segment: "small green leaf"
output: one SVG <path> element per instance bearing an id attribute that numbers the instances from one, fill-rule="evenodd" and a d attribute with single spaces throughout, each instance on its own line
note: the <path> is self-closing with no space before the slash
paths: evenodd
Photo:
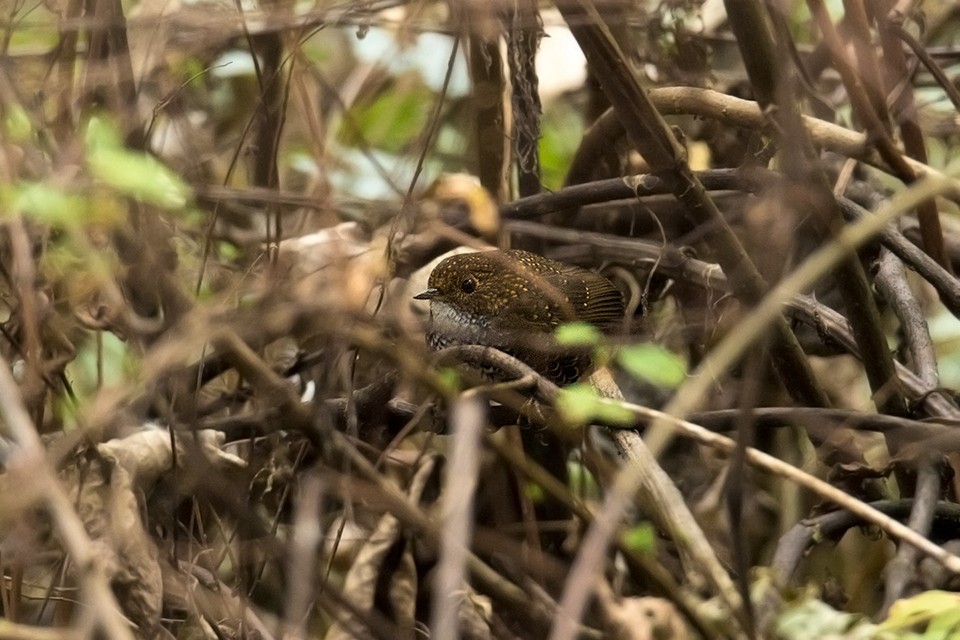
<path id="1" fill-rule="evenodd" d="M 568 481 L 572 492 L 582 499 L 597 500 L 602 497 L 602 492 L 596 479 L 587 467 L 581 461 L 570 461 L 568 464 Z"/>
<path id="2" fill-rule="evenodd" d="M 555 339 L 559 345 L 568 346 L 592 346 L 602 342 L 602 334 L 594 325 L 584 322 L 572 322 L 559 325 L 555 331 Z"/>
<path id="3" fill-rule="evenodd" d="M 3 123 L 3 129 L 9 139 L 14 142 L 23 142 L 28 140 L 32 134 L 33 129 L 32 124 L 26 110 L 19 105 L 12 105 L 9 109 Z"/>
<path id="4" fill-rule="evenodd" d="M 93 176 L 121 192 L 166 209 L 178 209 L 186 205 L 189 190 L 176 175 L 152 157 L 118 149 L 101 149 L 89 154 L 86 161 Z"/>
<path id="5" fill-rule="evenodd" d="M 442 392 L 448 395 L 452 395 L 458 393 L 462 386 L 460 376 L 454 368 L 442 368 L 437 371 L 436 381 Z"/>
<path id="6" fill-rule="evenodd" d="M 100 118 L 91 118 L 87 128 L 87 166 L 93 176 L 104 183 L 125 194 L 166 209 L 176 209 L 185 207 L 190 191 L 180 178 L 152 156 L 123 148 L 119 135 L 110 125 Z"/>
<path id="7" fill-rule="evenodd" d="M 923 640 L 944 640 L 956 638 L 960 635 L 960 608 L 954 608 L 941 611 L 933 616 L 922 636 Z"/>
<path id="8" fill-rule="evenodd" d="M 119 149 L 122 145 L 118 131 L 109 122 L 99 117 L 92 117 L 88 123 L 85 138 L 86 147 L 88 151 L 97 151 L 103 149 Z"/>
<path id="9" fill-rule="evenodd" d="M 954 627 L 955 632 L 958 621 L 955 616 L 960 609 L 960 595 L 950 592 L 933 590 L 921 593 L 908 599 L 899 600 L 891 606 L 888 618 L 879 627 L 883 630 L 893 630 L 908 629 L 925 622 L 930 621 L 935 630 L 940 630 L 946 627 Z"/>
<path id="10" fill-rule="evenodd" d="M 656 549 L 656 532 L 653 526 L 648 522 L 644 522 L 632 527 L 623 534 L 623 541 L 626 547 L 632 550 L 644 553 L 654 553 Z"/>
<path id="11" fill-rule="evenodd" d="M 533 482 L 527 482 L 524 486 L 524 494 L 534 503 L 541 503 L 547 495 L 541 486 Z"/>
<path id="12" fill-rule="evenodd" d="M 434 96 L 430 90 L 413 77 L 407 77 L 389 89 L 382 92 L 371 101 L 355 103 L 351 108 L 339 131 L 338 139 L 347 145 L 358 146 L 365 144 L 390 153 L 402 153 L 408 144 L 420 136 L 429 123 Z"/>
<path id="13" fill-rule="evenodd" d="M 828 637 L 839 637 L 848 632 L 861 618 L 856 615 L 835 610 L 822 601 L 812 600 L 789 608 L 780 615 L 776 622 L 776 636 L 788 640 L 812 640 Z"/>
<path id="14" fill-rule="evenodd" d="M 675 354 L 658 345 L 650 344 L 638 344 L 622 348 L 618 355 L 618 362 L 625 370 L 636 378 L 646 380 L 656 385 L 671 388 L 676 388 L 683 382 L 686 376 L 686 368 L 684 362 Z"/>
<path id="15" fill-rule="evenodd" d="M 131 381 L 136 369 L 135 359 L 129 345 L 109 332 L 105 331 L 100 333 L 100 341 L 99 346 L 92 343 L 79 350 L 77 356 L 66 368 L 76 392 L 85 397 L 89 397 L 98 391 L 101 374 L 103 385 L 109 386 Z"/>
<path id="16" fill-rule="evenodd" d="M 67 226 L 74 224 L 83 217 L 82 212 L 87 208 L 81 199 L 67 194 L 57 187 L 43 183 L 27 183 L 19 184 L 14 197 L 14 209 L 40 222 L 54 225 Z"/>
<path id="17" fill-rule="evenodd" d="M 62 229 L 78 229 L 88 225 L 114 226 L 124 220 L 124 213 L 110 194 L 82 195 L 70 192 L 60 185 L 53 182 L 34 182 L 25 181 L 0 188 L 0 210 L 20 213 L 38 222 L 58 227 Z"/>
<path id="18" fill-rule="evenodd" d="M 559 189 L 563 184 L 572 159 L 580 145 L 584 130 L 584 123 L 582 113 L 565 100 L 554 100 L 544 107 L 542 133 L 540 140 L 540 156 L 544 185 L 552 189 Z"/>
<path id="19" fill-rule="evenodd" d="M 595 389 L 587 383 L 577 383 L 561 389 L 556 399 L 556 408 L 566 421 L 574 425 L 583 425 L 598 421 L 608 424 L 628 424 L 634 421 L 633 414 L 626 408 L 613 401 L 599 397 Z"/>

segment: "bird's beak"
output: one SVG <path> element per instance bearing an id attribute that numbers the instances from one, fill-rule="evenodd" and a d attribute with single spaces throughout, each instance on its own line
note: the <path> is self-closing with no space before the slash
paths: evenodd
<path id="1" fill-rule="evenodd" d="M 437 296 L 440 291 L 436 288 L 431 287 L 420 293 L 412 297 L 417 300 L 430 300 Z"/>

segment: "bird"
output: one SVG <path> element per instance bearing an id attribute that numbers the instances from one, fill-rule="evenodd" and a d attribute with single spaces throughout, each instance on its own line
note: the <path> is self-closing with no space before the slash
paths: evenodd
<path id="1" fill-rule="evenodd" d="M 608 333 L 624 318 L 625 306 L 621 292 L 603 275 L 577 266 L 570 265 L 523 250 L 492 250 L 451 256 L 441 261 L 430 273 L 426 290 L 413 297 L 419 300 L 429 300 L 430 316 L 426 335 L 429 346 L 436 350 L 455 345 L 479 345 L 497 348 L 521 360 L 549 380 L 560 385 L 572 383 L 582 378 L 593 366 L 589 349 L 557 345 L 553 339 L 554 330 L 563 323 L 586 322 Z"/>

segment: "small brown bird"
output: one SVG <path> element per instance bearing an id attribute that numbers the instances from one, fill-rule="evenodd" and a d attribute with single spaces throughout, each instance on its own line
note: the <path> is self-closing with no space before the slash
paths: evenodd
<path id="1" fill-rule="evenodd" d="M 507 250 L 454 255 L 440 262 L 430 274 L 427 290 L 414 297 L 430 301 L 430 324 L 426 337 L 431 348 L 438 349 L 453 345 L 473 344 L 494 347 L 515 356 L 552 381 L 562 385 L 580 379 L 591 367 L 591 359 L 587 350 L 556 345 L 552 333 L 562 323 L 580 321 L 591 323 L 601 329 L 610 329 L 623 319 L 625 306 L 621 292 L 602 275 L 579 267 L 564 264 L 527 251 Z"/>

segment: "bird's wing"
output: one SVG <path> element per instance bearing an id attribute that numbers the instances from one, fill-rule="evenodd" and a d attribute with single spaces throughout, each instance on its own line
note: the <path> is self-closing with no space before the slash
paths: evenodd
<path id="1" fill-rule="evenodd" d="M 546 273 L 542 275 L 548 283 L 566 291 L 575 320 L 583 321 L 603 327 L 622 321 L 625 311 L 625 304 L 621 292 L 605 277 L 597 273 L 578 267 L 565 265 L 559 273 Z"/>

